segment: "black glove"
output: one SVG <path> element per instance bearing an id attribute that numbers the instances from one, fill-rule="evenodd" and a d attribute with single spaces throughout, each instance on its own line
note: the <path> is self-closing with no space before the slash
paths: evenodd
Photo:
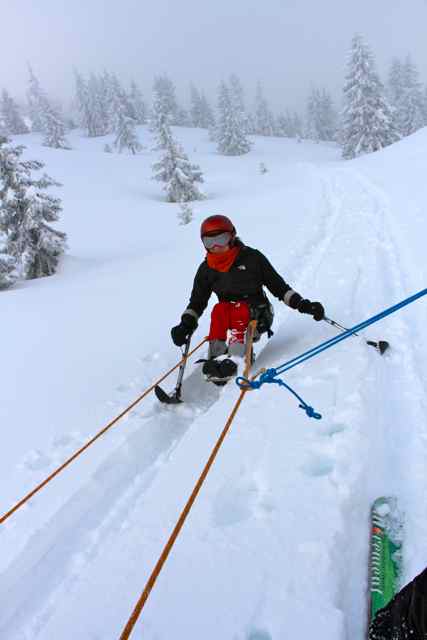
<path id="1" fill-rule="evenodd" d="M 299 303 L 297 308 L 300 313 L 308 314 L 313 316 L 314 320 L 319 321 L 323 319 L 325 315 L 324 308 L 320 302 L 312 302 L 307 299 L 302 299 Z"/>
<path id="2" fill-rule="evenodd" d="M 180 346 L 184 345 L 188 338 L 193 333 L 197 326 L 197 321 L 195 317 L 189 314 L 183 314 L 180 325 L 174 326 L 171 330 L 171 336 L 173 341 L 176 346 Z"/>

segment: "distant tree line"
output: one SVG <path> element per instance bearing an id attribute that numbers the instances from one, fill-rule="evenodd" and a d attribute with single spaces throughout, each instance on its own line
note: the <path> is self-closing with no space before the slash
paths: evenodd
<path id="1" fill-rule="evenodd" d="M 209 130 L 211 140 L 216 141 L 218 152 L 227 155 L 240 155 L 248 152 L 252 146 L 248 136 L 255 135 L 337 142 L 341 144 L 344 158 L 348 158 L 380 148 L 427 125 L 427 86 L 422 85 L 417 67 L 409 55 L 404 60 L 392 59 L 386 84 L 382 83 L 376 70 L 374 55 L 360 35 L 356 35 L 352 41 L 347 73 L 343 90 L 344 108 L 339 112 L 326 87 L 311 87 L 304 116 L 288 109 L 275 115 L 271 109 L 261 83 L 257 84 L 252 107 L 248 105 L 242 84 L 236 73 L 219 83 L 216 105 L 210 104 L 204 91 L 194 84 L 190 85 L 188 110 L 178 103 L 174 82 L 167 74 L 160 75 L 154 79 L 152 105 L 148 106 L 135 80 L 126 88 L 114 73 L 106 71 L 100 74 L 92 73 L 86 76 L 75 70 L 75 95 L 69 117 L 65 116 L 61 107 L 49 99 L 30 66 L 26 109 L 22 110 L 4 88 L 0 100 L 0 132 L 7 136 L 35 131 L 43 134 L 43 144 L 50 147 L 66 149 L 70 146 L 66 138 L 67 131 L 77 126 L 83 128 L 89 137 L 114 134 L 114 143 L 105 147 L 107 151 L 127 151 L 135 154 L 142 149 L 136 130 L 137 125 L 148 124 L 152 118 L 159 95 L 167 110 L 169 126 L 201 127 Z"/>
<path id="2" fill-rule="evenodd" d="M 136 127 L 146 124 L 154 135 L 159 156 L 153 167 L 153 178 L 162 183 L 167 201 L 180 203 L 182 224 L 189 222 L 192 213 L 188 203 L 205 197 L 199 187 L 204 179 L 200 167 L 192 163 L 174 136 L 172 126 L 205 128 L 220 154 L 234 157 L 248 153 L 254 143 L 253 135 L 335 142 L 341 145 L 343 158 L 348 159 L 381 149 L 427 125 L 427 87 L 422 85 L 417 67 L 411 57 L 392 59 L 386 84 L 381 83 L 373 53 L 361 35 L 355 35 L 352 41 L 343 91 L 343 110 L 338 112 L 326 87 L 312 87 L 308 96 L 305 118 L 290 109 L 274 115 L 265 96 L 262 83 L 257 84 L 252 109 L 248 105 L 242 83 L 235 73 L 219 84 L 216 106 L 210 104 L 204 91 L 192 84 L 190 88 L 188 110 L 179 105 L 173 80 L 165 74 L 155 77 L 151 105 L 147 104 L 135 80 L 127 89 L 113 72 L 92 73 L 86 76 L 75 70 L 75 95 L 70 115 L 65 115 L 62 107 L 48 96 L 30 65 L 26 108 L 22 109 L 5 88 L 0 95 L 0 288 L 7 288 L 20 279 L 29 279 L 54 274 L 65 247 L 66 235 L 50 226 L 58 219 L 61 208 L 60 200 L 44 192 L 57 183 L 46 175 L 36 179 L 33 174 L 44 166 L 41 162 L 22 160 L 23 146 L 14 146 L 9 137 L 34 132 L 41 133 L 44 146 L 57 149 L 71 149 L 66 134 L 77 126 L 83 129 L 88 137 L 113 135 L 113 142 L 104 146 L 105 151 L 139 153 L 142 148 Z M 264 174 L 267 170 L 264 165 L 260 170 Z"/>

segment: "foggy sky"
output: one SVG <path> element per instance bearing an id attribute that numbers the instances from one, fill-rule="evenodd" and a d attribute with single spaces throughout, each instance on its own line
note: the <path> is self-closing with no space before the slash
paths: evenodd
<path id="1" fill-rule="evenodd" d="M 347 53 L 353 33 L 362 32 L 374 52 L 383 80 L 392 56 L 404 57 L 409 52 L 420 69 L 422 82 L 427 83 L 427 0 L 88 0 L 75 3 L 68 0 L 0 0 L 0 88 L 5 87 L 18 99 L 23 100 L 27 84 L 27 61 L 31 63 L 43 86 L 52 97 L 68 100 L 73 93 L 73 66 L 84 72 L 114 70 L 125 83 L 133 77 L 143 89 L 146 99 L 150 99 L 153 76 L 166 71 L 175 80 L 180 100 L 188 103 L 188 87 L 191 81 L 205 89 L 210 99 L 215 99 L 218 82 L 232 72 L 239 74 L 246 89 L 246 103 L 252 106 L 256 82 L 261 80 L 273 108 L 278 110 L 286 107 L 304 109 L 307 94 L 311 86 L 327 86 L 336 100 L 340 100 Z"/>

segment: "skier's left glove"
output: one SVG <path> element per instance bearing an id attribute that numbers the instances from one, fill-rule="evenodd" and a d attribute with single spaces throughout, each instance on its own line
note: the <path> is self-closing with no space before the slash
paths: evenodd
<path id="1" fill-rule="evenodd" d="M 313 316 L 314 320 L 319 321 L 323 319 L 325 315 L 325 311 L 323 305 L 319 302 L 312 302 L 307 299 L 302 299 L 299 303 L 297 308 L 300 313 L 308 314 Z"/>
<path id="2" fill-rule="evenodd" d="M 198 324 L 196 318 L 190 314 L 184 313 L 181 318 L 181 323 L 171 329 L 171 336 L 173 341 L 176 346 L 183 346 L 186 342 L 189 336 L 191 336 Z"/>

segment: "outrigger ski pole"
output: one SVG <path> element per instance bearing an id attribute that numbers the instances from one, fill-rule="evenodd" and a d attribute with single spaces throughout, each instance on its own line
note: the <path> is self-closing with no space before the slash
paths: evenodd
<path id="1" fill-rule="evenodd" d="M 374 347 L 382 356 L 389 347 L 389 342 L 381 340 L 377 342 L 369 340 L 364 340 L 368 345 Z M 337 323 L 337 322 L 326 317 L 322 318 L 329 324 L 341 330 L 346 331 L 350 330 Z M 361 337 L 359 333 L 354 332 L 353 335 L 359 337 Z"/>
<path id="2" fill-rule="evenodd" d="M 156 397 L 162 402 L 168 404 L 178 404 L 182 402 L 181 397 L 181 393 L 182 383 L 191 341 L 191 336 L 189 336 L 185 344 L 184 350 L 182 354 L 182 361 L 179 370 L 178 374 L 177 383 L 174 392 L 169 395 L 158 385 L 154 389 Z"/>

